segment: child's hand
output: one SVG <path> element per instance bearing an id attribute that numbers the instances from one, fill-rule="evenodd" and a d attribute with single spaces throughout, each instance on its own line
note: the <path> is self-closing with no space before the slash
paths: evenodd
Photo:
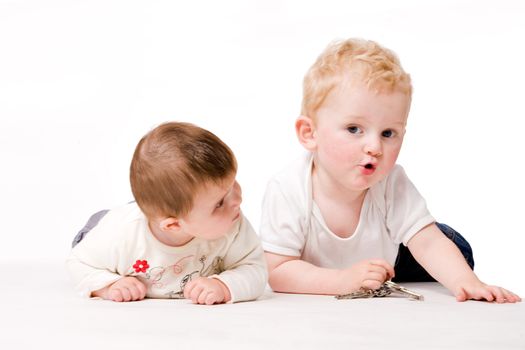
<path id="1" fill-rule="evenodd" d="M 378 289 L 385 281 L 394 277 L 395 273 L 393 267 L 386 261 L 382 259 L 372 259 L 368 260 L 365 260 L 353 265 L 347 270 L 350 274 L 349 279 L 352 283 L 351 291 L 355 291 L 362 287 L 368 289 Z"/>
<path id="2" fill-rule="evenodd" d="M 92 296 L 100 297 L 107 300 L 112 300 L 118 302 L 124 302 L 140 300 L 144 299 L 147 291 L 146 286 L 136 278 L 131 276 L 129 277 L 125 277 L 117 281 L 110 285 L 103 288 L 92 293 Z"/>
<path id="3" fill-rule="evenodd" d="M 498 286 L 488 285 L 478 280 L 463 282 L 453 291 L 457 301 L 465 301 L 470 299 L 479 300 L 486 300 L 490 302 L 494 301 L 498 303 L 513 303 L 521 301 L 520 297 L 510 291 Z"/>
<path id="4" fill-rule="evenodd" d="M 199 277 L 188 282 L 184 288 L 184 297 L 192 300 L 193 303 L 211 305 L 217 303 L 227 302 L 231 299 L 231 295 L 227 286 L 219 280 L 214 278 Z"/>

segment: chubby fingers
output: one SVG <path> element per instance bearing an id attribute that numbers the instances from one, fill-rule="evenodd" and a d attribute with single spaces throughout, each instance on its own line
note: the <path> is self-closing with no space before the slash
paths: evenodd
<path id="1" fill-rule="evenodd" d="M 109 289 L 108 296 L 109 294 L 109 299 L 114 301 L 116 302 L 120 302 L 125 301 L 124 296 L 122 293 L 120 288 L 114 288 L 110 290 Z"/>
<path id="2" fill-rule="evenodd" d="M 366 270 L 361 286 L 368 289 L 377 289 L 387 280 L 393 277 L 394 271 L 392 267 L 389 263 L 381 259 L 369 260 L 367 267 L 366 265 Z"/>
<path id="3" fill-rule="evenodd" d="M 205 304 L 207 305 L 211 305 L 216 303 L 219 302 L 219 303 L 222 302 L 222 301 L 219 296 L 214 292 L 210 292 L 212 293 L 208 293 L 205 300 Z"/>
<path id="4" fill-rule="evenodd" d="M 519 302 L 522 300 L 519 296 L 504 288 L 499 287 L 495 286 L 487 286 L 490 291 L 495 297 L 495 301 L 498 303 L 505 303 L 507 302 L 512 303 Z"/>
<path id="5" fill-rule="evenodd" d="M 371 266 L 379 267 L 384 271 L 385 271 L 387 275 L 386 274 L 385 280 L 392 279 L 395 275 L 395 273 L 394 269 L 391 264 L 389 264 L 386 260 L 380 259 L 374 259 L 370 261 Z"/>
<path id="6" fill-rule="evenodd" d="M 197 303 L 200 304 L 205 304 L 207 297 L 212 293 L 209 291 L 207 291 L 203 289 L 199 295 L 197 297 Z"/>
<path id="7" fill-rule="evenodd" d="M 455 292 L 456 300 L 461 302 L 469 300 L 485 300 L 491 302 L 496 300 L 497 295 L 490 290 L 486 287 L 475 288 L 461 287 Z"/>
<path id="8" fill-rule="evenodd" d="M 468 295 L 464 288 L 458 288 L 460 289 L 455 292 L 456 299 L 457 301 L 462 302 L 466 301 L 468 299 Z"/>
<path id="9" fill-rule="evenodd" d="M 147 290 L 144 284 L 135 278 L 130 279 L 121 280 L 116 283 L 110 287 L 109 294 L 110 299 L 117 302 L 124 302 L 140 300 L 144 299 Z"/>
<path id="10" fill-rule="evenodd" d="M 203 291 L 198 298 L 198 303 L 201 304 L 212 305 L 219 301 L 219 298 L 216 292 L 212 290 L 203 290 Z"/>
<path id="11" fill-rule="evenodd" d="M 378 289 L 387 278 L 387 272 L 383 269 L 379 267 L 375 267 L 367 272 L 361 284 L 361 286 L 367 289 Z"/>
<path id="12" fill-rule="evenodd" d="M 187 284 L 184 289 L 184 294 L 185 298 L 190 299 L 193 303 L 198 304 L 202 304 L 211 305 L 217 303 L 221 303 L 225 301 L 225 297 L 222 292 L 219 280 L 202 277 L 200 277 L 194 280 L 193 280 Z"/>
<path id="13" fill-rule="evenodd" d="M 194 303 L 198 303 L 200 295 L 201 295 L 204 289 L 204 285 L 200 282 L 198 278 L 187 283 L 185 287 L 184 288 L 184 297 L 191 300 Z"/>
<path id="14" fill-rule="evenodd" d="M 146 287 L 142 282 L 137 279 L 135 279 L 134 283 L 133 281 L 133 286 L 130 291 L 133 299 L 131 300 L 141 300 L 145 298 L 147 292 L 147 288 Z"/>
<path id="15" fill-rule="evenodd" d="M 504 293 L 506 300 L 512 303 L 519 302 L 523 301 L 522 300 L 520 296 L 512 292 L 505 289 L 504 288 Z"/>
<path id="16" fill-rule="evenodd" d="M 466 288 L 461 288 L 455 293 L 457 301 L 465 301 L 470 299 L 477 300 L 485 300 L 489 302 L 504 303 L 511 303 L 520 302 L 521 298 L 517 295 L 510 291 L 500 287 L 496 286 L 484 285 L 482 288 L 470 290 Z"/>

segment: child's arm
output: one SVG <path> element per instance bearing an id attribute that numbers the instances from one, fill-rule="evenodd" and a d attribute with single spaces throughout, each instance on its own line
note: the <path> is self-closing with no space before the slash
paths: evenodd
<path id="1" fill-rule="evenodd" d="M 124 277 L 114 272 L 109 271 L 108 269 L 96 266 L 104 266 L 105 261 L 102 261 L 101 257 L 95 257 L 85 256 L 81 259 L 79 256 L 85 254 L 84 246 L 77 245 L 66 262 L 66 266 L 72 278 L 76 290 L 84 297 L 99 297 L 103 299 L 117 301 L 129 301 L 140 300 L 144 298 L 146 294 L 146 288 L 144 284 L 134 277 Z"/>
<path id="2" fill-rule="evenodd" d="M 112 272 L 104 268 L 98 266 L 104 266 L 97 257 L 92 258 L 88 256 L 84 256 L 84 250 L 79 244 L 72 251 L 66 262 L 66 267 L 71 277 L 76 291 L 83 297 L 91 297 L 95 296 L 92 293 L 110 285 L 122 278 L 119 274 Z"/>
<path id="3" fill-rule="evenodd" d="M 224 271 L 218 274 L 207 277 L 211 281 L 202 281 L 206 279 L 197 279 L 187 284 L 185 290 L 185 297 L 190 297 L 193 302 L 206 299 L 207 298 L 199 296 L 208 291 L 220 294 L 222 292 L 215 287 L 220 287 L 224 296 L 224 300 L 214 302 L 233 302 L 253 300 L 262 295 L 266 286 L 268 277 L 267 269 L 262 248 L 258 237 L 248 220 L 241 214 L 239 231 L 235 236 L 224 257 L 223 263 Z M 199 293 L 195 291 L 193 284 L 201 285 L 197 288 L 204 288 Z M 226 287 L 226 290 L 221 288 Z"/>
<path id="4" fill-rule="evenodd" d="M 102 288 L 91 293 L 91 297 L 99 297 L 103 299 L 119 302 L 135 301 L 144 299 L 146 295 L 147 290 L 145 285 L 136 278 L 131 276 L 129 276 L 120 279 L 108 286 Z"/>
<path id="5" fill-rule="evenodd" d="M 118 229 L 106 222 L 101 222 L 89 232 L 87 236 L 73 248 L 66 262 L 66 267 L 73 281 L 75 289 L 84 297 L 99 297 L 110 300 L 121 301 L 139 300 L 144 298 L 146 289 L 143 283 L 133 277 L 126 277 L 126 268 L 131 266 L 127 260 L 122 258 L 129 255 L 122 250 L 122 246 L 126 246 L 123 236 Z M 112 214 L 108 212 L 107 217 Z"/>
<path id="6" fill-rule="evenodd" d="M 287 256 L 266 252 L 265 254 L 268 265 L 269 275 L 269 283 L 273 290 L 277 292 L 335 295 L 349 293 L 363 287 L 371 289 L 378 289 L 382 283 L 394 276 L 394 271 L 391 265 L 383 259 L 372 259 L 362 261 L 346 269 L 336 269 L 322 268 L 301 260 L 297 257 Z"/>
<path id="7" fill-rule="evenodd" d="M 184 297 L 192 300 L 193 303 L 210 305 L 218 303 L 225 303 L 231 301 L 231 294 L 228 287 L 223 282 L 215 278 L 199 277 L 188 282 L 184 289 Z"/>
<path id="8" fill-rule="evenodd" d="M 408 247 L 413 256 L 425 269 L 428 273 L 453 293 L 458 301 L 464 301 L 469 299 L 495 301 L 499 303 L 508 302 L 512 303 L 521 300 L 519 296 L 503 288 L 496 286 L 488 285 L 480 281 L 470 268 L 459 250 L 454 243 L 444 236 L 435 224 L 431 224 L 422 229 L 408 241 Z"/>

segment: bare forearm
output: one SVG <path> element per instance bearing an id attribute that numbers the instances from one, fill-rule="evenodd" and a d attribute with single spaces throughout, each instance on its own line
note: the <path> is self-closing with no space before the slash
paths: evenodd
<path id="1" fill-rule="evenodd" d="M 350 283 L 345 276 L 344 270 L 321 268 L 301 260 L 291 260 L 283 263 L 276 267 L 270 272 L 269 279 L 269 283 L 273 290 L 278 292 L 332 295 L 345 293 L 351 290 Z"/>
<path id="2" fill-rule="evenodd" d="M 521 301 L 519 296 L 504 288 L 483 283 L 479 279 L 474 273 L 469 266 L 461 253 L 454 243 L 444 236 L 435 225 L 429 225 L 416 234 L 408 243 L 409 248 L 414 257 L 426 270 L 431 275 L 453 293 L 458 301 L 463 301 L 471 299 L 493 301 L 500 303 L 508 302 L 513 303 Z"/>
<path id="3" fill-rule="evenodd" d="M 454 291 L 462 281 L 470 280 L 474 281 L 478 279 L 465 260 L 465 259 L 455 244 L 443 235 L 435 225 L 430 225 L 419 233 L 410 241 L 408 246 L 414 257 L 425 269 L 429 274 L 451 291 Z"/>

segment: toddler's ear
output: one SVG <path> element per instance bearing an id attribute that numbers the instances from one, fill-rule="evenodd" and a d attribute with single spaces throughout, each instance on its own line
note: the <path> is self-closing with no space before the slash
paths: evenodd
<path id="1" fill-rule="evenodd" d="M 296 132 L 299 142 L 309 151 L 315 151 L 316 147 L 316 138 L 315 125 L 313 121 L 310 117 L 305 116 L 301 116 L 296 119 L 295 126 Z"/>
<path id="2" fill-rule="evenodd" d="M 166 232 L 171 231 L 176 231 L 180 230 L 180 221 L 177 219 L 173 217 L 163 218 L 159 223 L 159 227 L 162 231 Z"/>

